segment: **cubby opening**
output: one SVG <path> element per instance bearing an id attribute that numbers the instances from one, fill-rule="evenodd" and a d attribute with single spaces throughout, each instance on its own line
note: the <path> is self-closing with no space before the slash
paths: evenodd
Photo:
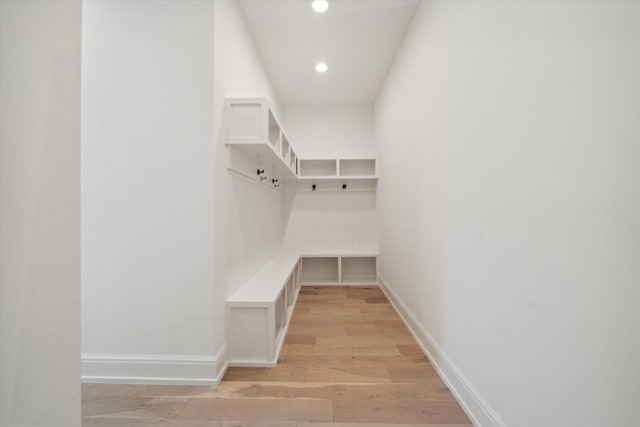
<path id="1" fill-rule="evenodd" d="M 297 175 L 297 157 L 294 151 L 292 150 L 290 151 L 289 166 L 293 172 Z"/>
<path id="2" fill-rule="evenodd" d="M 376 172 L 375 167 L 375 159 L 340 159 L 340 176 L 375 176 Z"/>
<path id="3" fill-rule="evenodd" d="M 293 304 L 294 304 L 295 300 L 296 289 L 295 288 L 295 273 L 289 277 L 286 287 L 287 299 L 287 305 L 289 309 Z"/>
<path id="4" fill-rule="evenodd" d="M 278 151 L 278 143 L 280 139 L 280 135 L 281 131 L 280 127 L 271 110 L 269 110 L 269 140 L 275 150 Z"/>
<path id="5" fill-rule="evenodd" d="M 289 153 L 290 145 L 284 133 L 282 133 L 281 144 L 281 157 L 286 161 L 284 162 L 288 162 L 288 157 Z"/>
<path id="6" fill-rule="evenodd" d="M 323 159 L 321 160 L 317 159 L 313 160 L 307 159 L 309 160 L 300 159 L 299 162 L 300 168 L 300 172 L 299 170 L 301 176 L 337 176 L 337 164 L 336 160 L 332 159 Z"/>
<path id="7" fill-rule="evenodd" d="M 377 265 L 375 257 L 342 257 L 341 262 L 341 281 L 345 283 L 377 283 Z"/>
<path id="8" fill-rule="evenodd" d="M 280 335 L 286 323 L 287 310 L 286 309 L 287 307 L 285 297 L 286 299 L 286 292 L 284 288 L 279 295 L 275 306 L 276 336 Z"/>
<path id="9" fill-rule="evenodd" d="M 228 126 L 229 137 L 231 140 L 240 139 L 259 139 L 261 136 L 261 109 L 262 107 L 260 103 L 231 103 L 229 106 L 229 128 Z"/>
<path id="10" fill-rule="evenodd" d="M 339 281 L 339 261 L 338 257 L 312 257 L 306 258 L 306 257 L 302 259 L 302 281 L 308 283 L 318 283 L 327 282 L 334 283 Z"/>

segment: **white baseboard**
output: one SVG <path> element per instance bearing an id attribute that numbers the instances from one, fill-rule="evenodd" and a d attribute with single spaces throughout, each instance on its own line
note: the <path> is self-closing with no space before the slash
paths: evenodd
<path id="1" fill-rule="evenodd" d="M 120 355 L 106 354 L 82 354 L 82 382 L 89 383 L 135 384 L 164 384 L 187 385 L 217 385 L 224 375 L 229 363 L 229 354 L 225 345 L 215 357 L 191 356 Z"/>
<path id="2" fill-rule="evenodd" d="M 371 281 L 363 282 L 301 282 L 301 286 L 310 287 L 343 287 L 347 286 L 352 287 L 366 287 L 377 286 L 380 284 L 375 281 Z"/>
<path id="3" fill-rule="evenodd" d="M 507 427 L 506 424 L 464 376 L 451 360 L 419 322 L 381 275 L 379 281 L 381 288 L 412 334 L 427 357 L 460 404 L 472 422 L 477 427 Z"/>

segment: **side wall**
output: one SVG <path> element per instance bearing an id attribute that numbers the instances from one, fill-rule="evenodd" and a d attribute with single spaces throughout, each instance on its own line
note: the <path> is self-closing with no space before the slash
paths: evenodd
<path id="1" fill-rule="evenodd" d="M 374 116 L 373 105 L 284 105 L 283 110 L 283 125 L 288 135 L 294 143 L 299 156 L 303 158 L 315 158 L 343 156 L 348 157 L 370 156 L 374 155 L 373 135 L 373 124 Z"/>
<path id="2" fill-rule="evenodd" d="M 376 251 L 378 246 L 377 235 L 376 202 L 376 194 L 372 186 L 351 183 L 349 190 L 342 190 L 340 186 L 323 182 L 317 182 L 317 191 L 311 191 L 312 182 L 305 181 L 287 189 L 285 201 L 285 212 L 286 218 L 284 244 L 286 249 L 297 251 Z M 285 105 L 283 126 L 300 158 L 374 157 L 373 128 L 373 105 L 326 106 Z M 365 191 L 356 191 L 357 187 Z"/>
<path id="3" fill-rule="evenodd" d="M 0 423 L 1 427 L 28 426 L 75 427 L 80 426 L 80 173 L 80 52 L 82 5 L 80 1 L 4 1 L 0 2 L 0 335 Z"/>
<path id="4" fill-rule="evenodd" d="M 637 408 L 640 350 L 637 336 L 640 271 L 640 167 L 640 85 L 640 3 L 621 1 L 511 2 L 495 1 L 469 2 L 430 1 L 422 3 L 376 103 L 376 138 L 380 163 L 378 201 L 382 277 L 386 288 L 479 426 L 596 426 L 629 427 L 640 424 Z"/>
<path id="5" fill-rule="evenodd" d="M 214 242 L 214 203 L 212 187 L 214 182 L 214 2 L 173 0 L 164 2 L 95 0 L 84 3 L 83 19 L 82 98 L 82 232 L 83 376 L 90 381 L 142 382 L 147 381 L 215 381 L 219 353 L 224 345 L 223 320 L 224 294 L 215 289 Z"/>
<path id="6" fill-rule="evenodd" d="M 224 136 L 224 98 L 267 98 L 281 121 L 281 107 L 258 55 L 238 4 L 229 0 L 216 0 L 215 93 L 214 132 L 216 136 L 215 193 L 216 231 L 216 271 L 226 273 L 216 275 L 216 283 L 226 283 L 226 295 L 230 296 L 282 248 L 284 220 L 282 193 L 240 175 L 227 171 L 227 156 Z"/>

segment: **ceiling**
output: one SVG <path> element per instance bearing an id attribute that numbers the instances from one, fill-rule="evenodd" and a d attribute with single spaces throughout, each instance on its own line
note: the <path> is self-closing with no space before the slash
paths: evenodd
<path id="1" fill-rule="evenodd" d="M 420 0 L 329 0 L 329 10 L 320 14 L 313 11 L 310 0 L 241 0 L 241 6 L 249 27 L 278 96 L 283 104 L 367 104 L 373 102 L 415 13 Z M 326 62 L 329 68 L 325 73 L 315 72 L 315 64 L 321 61 Z"/>

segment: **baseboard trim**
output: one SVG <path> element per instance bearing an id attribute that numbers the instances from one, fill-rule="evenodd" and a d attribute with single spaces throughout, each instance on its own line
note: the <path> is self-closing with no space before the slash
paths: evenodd
<path id="1" fill-rule="evenodd" d="M 346 287 L 344 286 L 353 287 L 363 287 L 380 286 L 376 281 L 369 281 L 367 282 L 301 282 L 301 286 L 308 287 Z"/>
<path id="2" fill-rule="evenodd" d="M 95 354 L 82 354 L 82 383 L 131 384 L 159 384 L 182 385 L 217 385 L 224 375 L 229 364 L 229 354 L 225 344 L 215 357 L 174 355 L 168 356 L 141 355 Z"/>
<path id="3" fill-rule="evenodd" d="M 389 285 L 381 275 L 378 282 L 381 288 L 417 342 L 440 376 L 454 395 L 469 418 L 476 427 L 508 427 L 505 423 L 461 372 L 444 352 L 429 333 L 424 329 L 416 318 Z"/>
<path id="4" fill-rule="evenodd" d="M 229 367 L 246 367 L 267 368 L 273 368 L 277 366 L 277 361 L 253 360 L 239 360 L 235 361 L 231 361 L 229 364 Z"/>

